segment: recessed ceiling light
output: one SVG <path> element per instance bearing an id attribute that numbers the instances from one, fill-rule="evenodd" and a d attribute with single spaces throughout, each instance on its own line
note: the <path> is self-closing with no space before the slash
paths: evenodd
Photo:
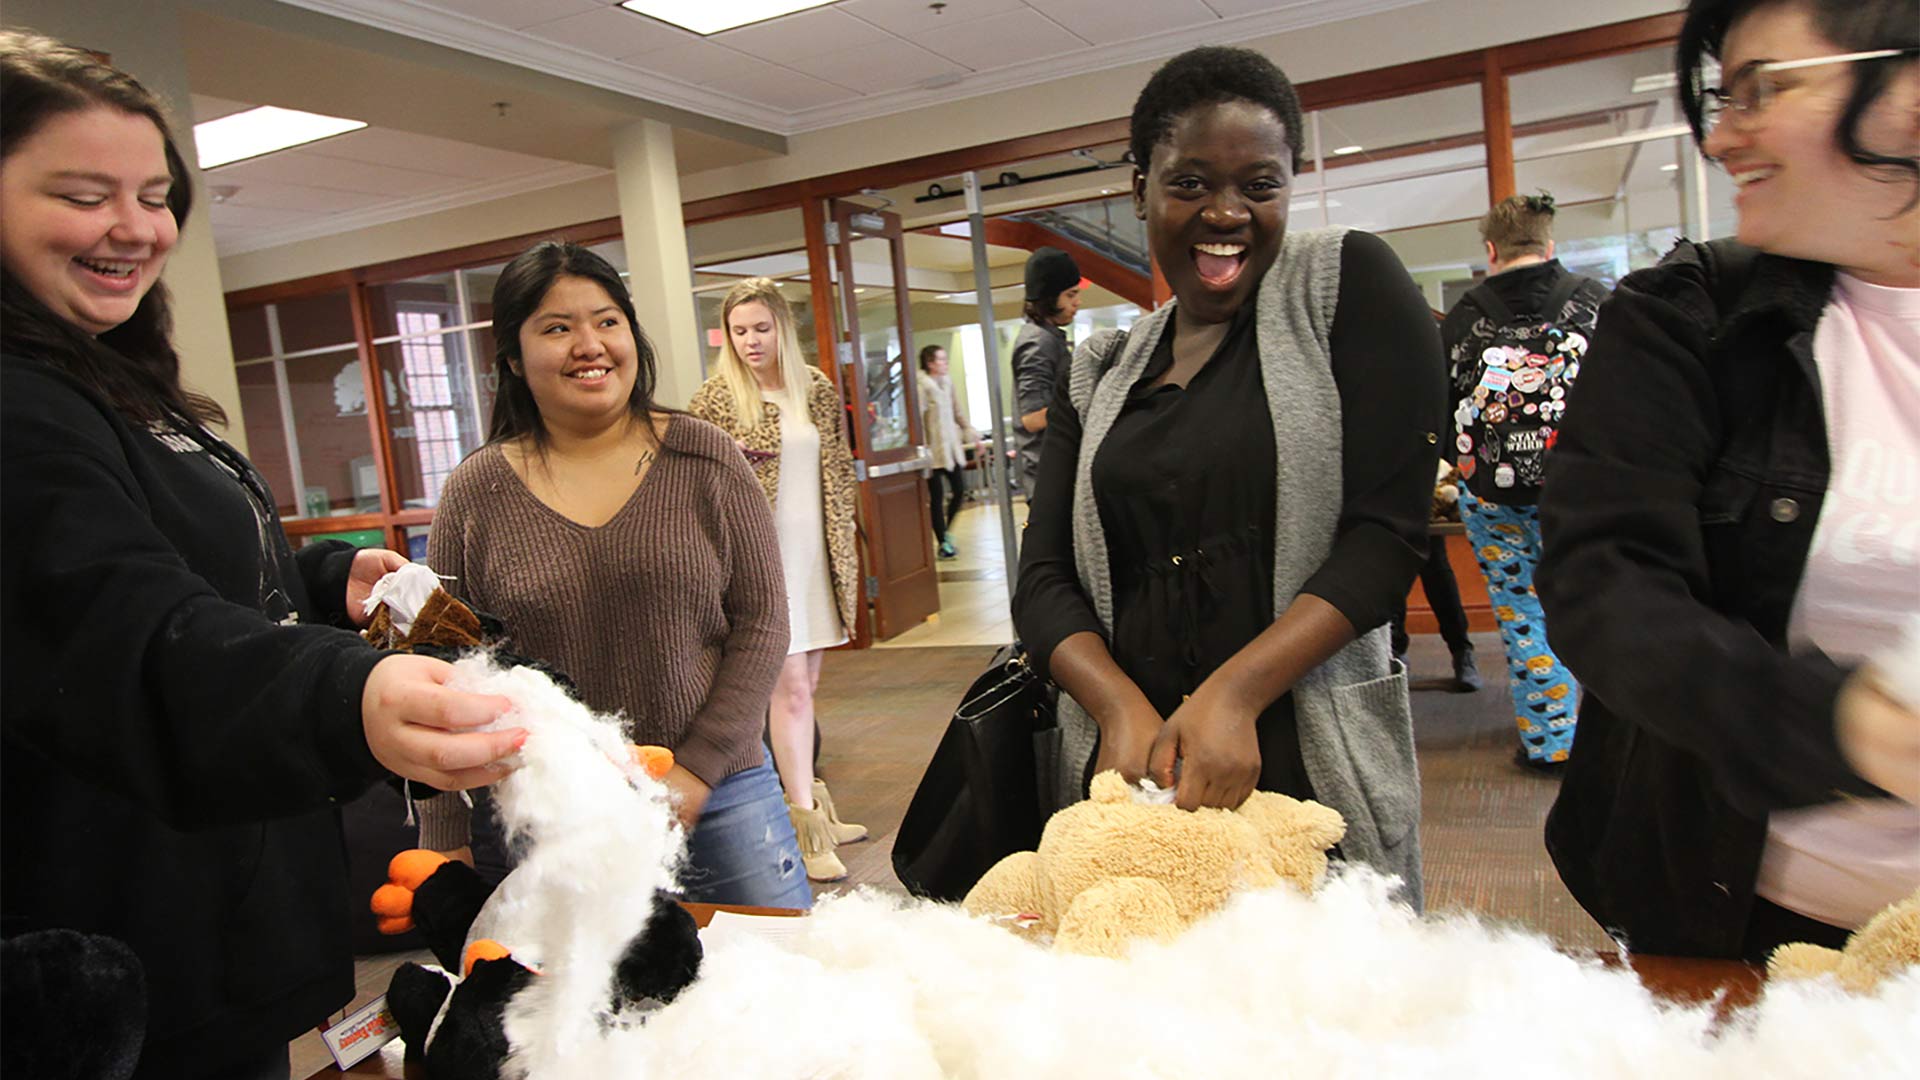
<path id="1" fill-rule="evenodd" d="M 268 106 L 263 106 L 194 125 L 198 164 L 204 170 L 267 154 L 366 127 L 366 122 Z"/>
<path id="2" fill-rule="evenodd" d="M 1364 148 L 1360 145 L 1355 144 L 1340 147 L 1333 149 L 1331 153 L 1336 156 L 1343 156 L 1361 152 Z"/>
<path id="3" fill-rule="evenodd" d="M 1670 72 L 1660 73 L 1636 77 L 1631 84 L 1631 93 L 1646 93 L 1663 91 L 1675 89 L 1677 85 L 1677 79 L 1674 73 Z"/>
<path id="4" fill-rule="evenodd" d="M 1668 163 L 1660 166 L 1660 170 L 1669 172 L 1678 170 L 1680 166 L 1676 163 Z"/>
<path id="5" fill-rule="evenodd" d="M 625 0 L 620 6 L 636 13 L 664 21 L 702 35 L 709 35 L 835 2 L 835 0 L 729 0 L 717 3 L 712 0 Z"/>

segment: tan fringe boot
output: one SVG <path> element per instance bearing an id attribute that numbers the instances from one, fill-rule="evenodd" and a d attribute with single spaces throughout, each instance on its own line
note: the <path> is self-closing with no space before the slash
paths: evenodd
<path id="1" fill-rule="evenodd" d="M 836 844 L 826 812 L 817 806 L 811 810 L 798 807 L 788 801 L 787 807 L 798 841 L 808 878 L 821 883 L 842 880 L 849 874 L 845 866 L 835 853 Z"/>
<path id="2" fill-rule="evenodd" d="M 816 777 L 812 783 L 812 793 L 815 806 L 825 812 L 829 822 L 834 840 L 839 844 L 855 843 L 869 838 L 869 831 L 865 825 L 846 823 L 840 819 L 831 796 L 824 781 Z"/>

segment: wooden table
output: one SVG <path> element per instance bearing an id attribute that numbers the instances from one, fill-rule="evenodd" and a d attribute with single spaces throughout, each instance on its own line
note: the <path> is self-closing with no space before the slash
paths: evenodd
<path id="1" fill-rule="evenodd" d="M 1722 1020 L 1733 1010 L 1753 1004 L 1758 998 L 1764 979 L 1763 969 L 1739 961 L 1636 955 L 1628 961 L 1644 986 L 1657 997 L 1676 1004 L 1691 1005 L 1707 1002 L 1724 993 L 1717 1011 Z M 390 1080 L 426 1080 L 424 1068 L 404 1062 L 404 1044 L 397 1040 L 344 1073 L 350 1076 L 386 1078 Z M 765 908 L 684 903 L 703 928 L 718 910 L 749 914 L 787 916 L 803 914 L 791 909 Z M 342 1074 L 334 1066 L 326 1066 L 311 1075 L 308 1080 L 322 1080 Z M 1610 967 L 1620 964 L 1618 956 L 1603 954 L 1599 958 Z"/>

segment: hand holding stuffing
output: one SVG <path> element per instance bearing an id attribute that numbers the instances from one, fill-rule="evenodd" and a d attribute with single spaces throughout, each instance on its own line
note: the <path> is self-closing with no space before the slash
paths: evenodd
<path id="1" fill-rule="evenodd" d="M 470 730 L 494 721 L 511 706 L 505 697 L 464 693 L 444 686 L 454 668 L 442 661 L 419 655 L 395 654 L 380 661 L 370 673 L 363 692 L 362 717 L 368 745 L 377 761 L 396 774 L 444 790 L 462 790 L 494 783 L 512 770 L 500 761 L 518 751 L 527 736 L 523 728 L 478 733 Z"/>

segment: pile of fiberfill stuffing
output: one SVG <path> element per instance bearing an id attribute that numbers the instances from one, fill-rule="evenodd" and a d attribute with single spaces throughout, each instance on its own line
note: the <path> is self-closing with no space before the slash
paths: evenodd
<path id="1" fill-rule="evenodd" d="M 549 894 L 531 905 L 512 948 L 537 951 L 546 974 L 509 1006 L 510 1074 L 544 1077 L 918 1078 L 1559 1077 L 1909 1077 L 1920 1060 L 1920 967 L 1856 997 L 1826 979 L 1772 985 L 1757 1005 L 1716 1021 L 1713 1006 L 1671 1007 L 1654 999 L 1630 972 L 1558 953 L 1544 937 L 1463 917 L 1419 917 L 1386 899 L 1390 883 L 1360 868 L 1334 874 L 1312 898 L 1286 887 L 1244 894 L 1171 944 L 1138 944 L 1127 961 L 1056 954 L 949 906 L 871 891 L 827 900 L 778 940 L 730 936 L 710 946 L 699 979 L 670 1005 L 629 1026 L 597 1014 L 613 967 L 653 888 L 673 881 L 678 836 L 656 781 L 630 781 L 607 748 L 622 743 L 616 719 L 593 716 L 526 669 L 501 672 L 481 656 L 461 661 L 456 686 L 505 694 L 520 705 L 501 722 L 528 727 L 524 766 L 496 792 L 505 823 L 529 845 L 520 870 Z"/>

